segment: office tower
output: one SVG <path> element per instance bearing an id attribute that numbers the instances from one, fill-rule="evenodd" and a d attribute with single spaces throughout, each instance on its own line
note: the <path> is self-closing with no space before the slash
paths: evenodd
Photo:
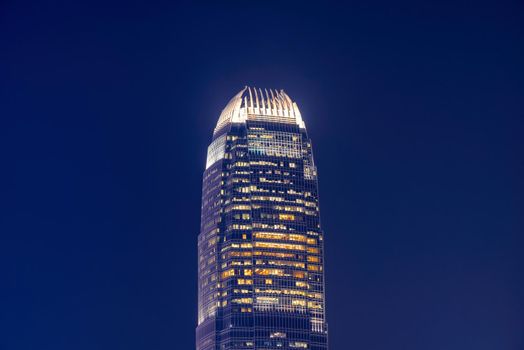
<path id="1" fill-rule="evenodd" d="M 310 141 L 298 107 L 285 92 L 246 87 L 231 99 L 219 117 L 207 155 L 206 167 L 203 178 L 201 228 L 198 238 L 198 303 L 197 350 L 298 349 L 327 350 L 327 326 L 325 312 L 323 242 L 324 236 L 320 225 L 317 174 Z"/>

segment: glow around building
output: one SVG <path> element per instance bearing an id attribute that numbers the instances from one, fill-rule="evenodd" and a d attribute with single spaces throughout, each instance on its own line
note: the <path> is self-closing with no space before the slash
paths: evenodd
<path id="1" fill-rule="evenodd" d="M 208 149 L 206 167 L 203 178 L 201 228 L 198 238 L 198 326 L 196 332 L 196 350 L 298 349 L 327 350 L 327 326 L 325 312 L 323 257 L 323 233 L 320 226 L 317 173 L 313 158 L 312 146 L 298 107 L 283 91 L 270 91 L 246 87 L 231 100 L 221 113 Z"/>

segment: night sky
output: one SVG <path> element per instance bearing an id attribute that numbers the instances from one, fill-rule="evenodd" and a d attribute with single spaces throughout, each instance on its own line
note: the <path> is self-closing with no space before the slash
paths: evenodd
<path id="1" fill-rule="evenodd" d="M 32 2 L 5 0 L 0 3 L 0 350 L 193 349 L 196 320 L 196 241 L 199 230 L 201 183 L 207 147 L 222 107 L 245 85 L 283 89 L 298 103 L 312 140 L 319 173 L 322 223 L 326 239 L 327 310 L 332 350 L 524 350 L 524 183 L 524 3 L 520 1 L 367 1 L 338 4 L 297 2 L 239 1 L 202 4 L 175 2 L 52 1 Z"/>

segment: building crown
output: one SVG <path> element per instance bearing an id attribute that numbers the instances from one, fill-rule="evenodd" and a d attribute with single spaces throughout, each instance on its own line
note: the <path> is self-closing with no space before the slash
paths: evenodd
<path id="1" fill-rule="evenodd" d="M 305 124 L 302 119 L 301 114 L 296 103 L 282 90 L 265 89 L 263 90 L 259 88 L 245 86 L 242 90 L 233 97 L 222 111 L 213 134 L 215 134 L 224 127 L 229 124 L 236 123 L 243 123 L 247 120 L 254 120 L 267 121 L 281 123 L 296 124 L 301 128 L 305 128 Z"/>

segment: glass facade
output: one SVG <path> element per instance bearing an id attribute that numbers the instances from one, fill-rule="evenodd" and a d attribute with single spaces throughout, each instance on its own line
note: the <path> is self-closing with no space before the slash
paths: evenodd
<path id="1" fill-rule="evenodd" d="M 270 91 L 246 87 L 235 96 L 224 109 L 219 119 L 209 149 L 203 178 L 201 228 L 198 238 L 198 322 L 196 333 L 196 350 L 263 349 L 300 349 L 327 350 L 327 326 L 325 314 L 323 243 L 324 236 L 320 226 L 317 173 L 313 158 L 312 146 L 298 107 L 283 91 Z"/>

